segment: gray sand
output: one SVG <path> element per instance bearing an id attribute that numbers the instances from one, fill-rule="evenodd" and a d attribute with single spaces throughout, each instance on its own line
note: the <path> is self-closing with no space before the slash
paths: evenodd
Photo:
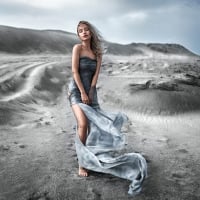
<path id="1" fill-rule="evenodd" d="M 98 84 L 99 103 L 104 110 L 112 110 L 125 112 L 129 118 L 129 122 L 125 127 L 127 134 L 127 141 L 126 152 L 139 152 L 147 159 L 149 176 L 144 183 L 141 194 L 133 198 L 127 195 L 129 181 L 105 174 L 90 172 L 89 177 L 84 178 L 77 176 L 78 166 L 74 143 L 75 133 L 74 128 L 75 120 L 68 103 L 66 85 L 71 75 L 70 56 L 57 55 L 13 56 L 4 54 L 0 59 L 0 186 L 0 200 L 9 200 L 63 199 L 76 200 L 123 200 L 127 199 L 146 200 L 196 200 L 200 198 L 199 180 L 200 176 L 199 168 L 200 158 L 200 126 L 199 122 L 200 112 L 200 78 L 199 74 L 200 64 L 198 57 L 165 56 L 149 57 L 134 57 L 105 56 Z"/>

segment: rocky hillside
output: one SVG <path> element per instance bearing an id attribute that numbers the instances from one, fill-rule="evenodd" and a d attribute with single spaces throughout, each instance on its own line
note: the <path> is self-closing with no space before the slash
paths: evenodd
<path id="1" fill-rule="evenodd" d="M 71 52 L 73 45 L 79 42 L 79 40 L 76 34 L 59 30 L 39 30 L 20 28 L 5 26 L 0 25 L 0 52 L 8 53 L 21 54 L 51 53 L 64 54 L 72 53 Z M 178 44 L 168 44 L 152 43 L 148 44 L 142 43 L 133 43 L 124 45 L 105 41 L 106 52 L 110 54 L 119 55 L 147 55 L 155 53 L 168 54 L 174 54 L 183 55 L 194 56 L 196 55 L 184 47 Z"/>

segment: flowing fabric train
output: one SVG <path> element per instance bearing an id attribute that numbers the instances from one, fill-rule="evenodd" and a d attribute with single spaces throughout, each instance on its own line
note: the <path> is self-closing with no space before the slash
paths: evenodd
<path id="1" fill-rule="evenodd" d="M 85 146 L 80 140 L 77 131 L 75 142 L 78 159 L 80 166 L 93 171 L 106 173 L 114 175 L 131 181 L 128 193 L 131 195 L 135 195 L 139 193 L 142 188 L 142 184 L 144 180 L 147 176 L 147 166 L 146 161 L 143 156 L 138 153 L 133 153 L 119 154 L 124 147 L 125 143 L 125 134 L 121 133 L 122 124 L 128 120 L 127 116 L 119 112 L 117 113 L 113 113 L 107 112 L 99 108 L 96 109 L 80 102 L 79 105 L 84 112 L 88 119 L 89 127 L 89 131 Z"/>

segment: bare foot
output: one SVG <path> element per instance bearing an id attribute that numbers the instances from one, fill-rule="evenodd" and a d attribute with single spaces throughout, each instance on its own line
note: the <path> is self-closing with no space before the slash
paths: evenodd
<path id="1" fill-rule="evenodd" d="M 79 176 L 82 176 L 87 177 L 88 176 L 88 172 L 85 168 L 81 167 L 79 167 Z"/>

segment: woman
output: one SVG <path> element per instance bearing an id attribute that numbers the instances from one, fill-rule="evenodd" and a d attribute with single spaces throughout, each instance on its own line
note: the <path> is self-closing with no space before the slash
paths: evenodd
<path id="1" fill-rule="evenodd" d="M 96 28 L 87 21 L 79 21 L 77 28 L 77 33 L 81 41 L 81 44 L 77 44 L 73 47 L 72 56 L 72 68 L 73 78 L 69 85 L 69 101 L 76 119 L 77 121 L 77 131 L 75 143 L 76 145 L 76 149 L 79 165 L 79 176 L 88 176 L 88 170 L 90 170 L 112 174 L 122 178 L 128 179 L 132 181 L 128 193 L 133 195 L 140 192 L 142 183 L 147 174 L 147 167 L 145 159 L 140 154 L 134 153 L 130 153 L 123 155 L 119 155 L 119 151 L 125 146 L 125 135 L 120 131 L 123 124 L 127 119 L 126 115 L 119 113 L 109 113 L 102 110 L 99 105 L 98 102 L 96 87 L 102 59 L 101 39 Z"/>

